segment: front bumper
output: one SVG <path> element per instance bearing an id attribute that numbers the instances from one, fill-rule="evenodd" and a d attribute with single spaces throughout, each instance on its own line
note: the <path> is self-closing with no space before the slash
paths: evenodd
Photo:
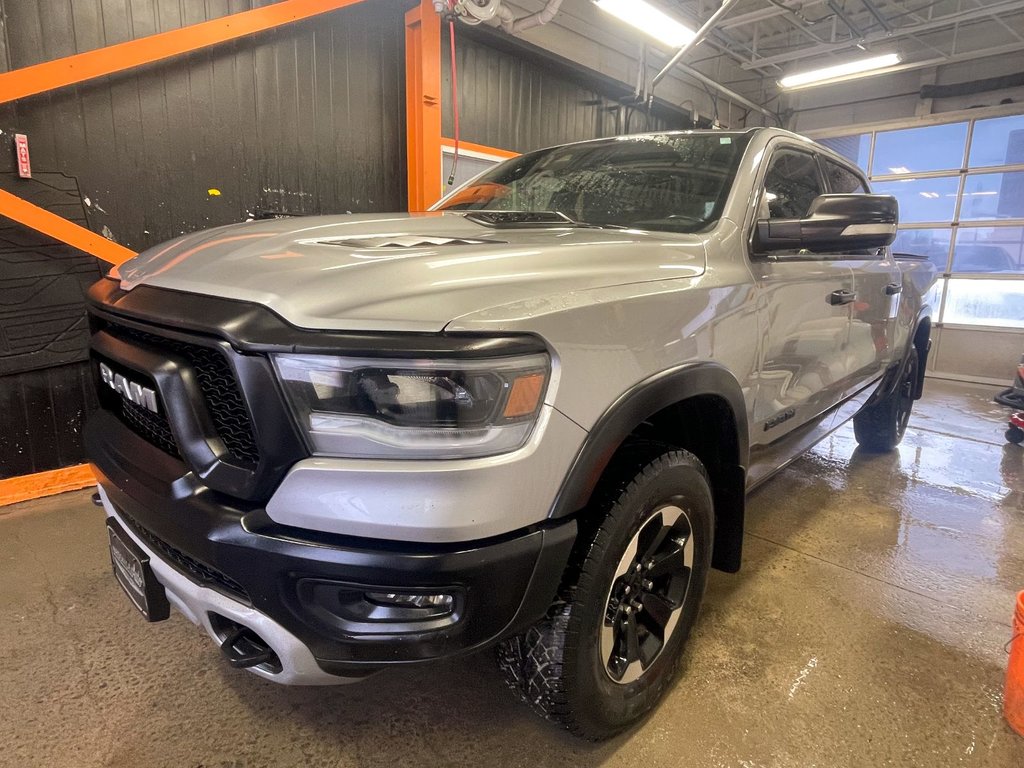
<path id="1" fill-rule="evenodd" d="M 577 531 L 574 520 L 555 526 L 533 526 L 502 537 L 452 544 L 419 544 L 362 539 L 298 530 L 275 523 L 261 506 L 246 507 L 212 492 L 173 458 L 160 455 L 111 416 L 100 411 L 86 429 L 86 440 L 107 514 L 115 517 L 152 559 L 156 576 L 166 587 L 172 604 L 220 643 L 215 625 L 218 615 L 249 628 L 262 637 L 281 658 L 283 670 L 275 674 L 255 667 L 256 674 L 284 683 L 305 684 L 330 681 L 332 676 L 361 677 L 390 665 L 408 664 L 469 653 L 522 629 L 541 617 L 554 597 Z M 303 584 L 332 582 L 350 592 L 454 593 L 457 608 L 448 622 L 355 624 L 341 619 Z"/>

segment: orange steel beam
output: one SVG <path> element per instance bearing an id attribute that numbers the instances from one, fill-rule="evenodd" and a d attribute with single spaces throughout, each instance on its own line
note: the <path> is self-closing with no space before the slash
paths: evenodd
<path id="1" fill-rule="evenodd" d="M 135 256 L 135 252 L 83 227 L 24 200 L 4 190 L 0 190 L 0 215 L 22 224 L 110 263 L 117 265 Z"/>
<path id="2" fill-rule="evenodd" d="M 283 0 L 274 4 L 87 52 L 19 69 L 0 75 L 0 103 L 6 102 L 45 92 L 176 56 L 359 3 L 364 0 Z"/>
<path id="3" fill-rule="evenodd" d="M 407 121 L 408 203 L 409 211 L 424 211 L 442 196 L 441 145 L 442 118 L 441 107 L 441 21 L 430 0 L 421 0 L 421 4 L 406 14 L 406 99 Z"/>
<path id="4" fill-rule="evenodd" d="M 70 467 L 0 480 L 0 507 L 24 501 L 87 487 L 96 484 L 95 476 L 88 465 L 78 465 Z"/>

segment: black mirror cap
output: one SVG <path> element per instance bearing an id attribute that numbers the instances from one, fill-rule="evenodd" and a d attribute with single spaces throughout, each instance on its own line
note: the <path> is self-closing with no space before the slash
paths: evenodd
<path id="1" fill-rule="evenodd" d="M 802 219 L 760 220 L 757 225 L 756 244 L 760 252 L 791 250 L 805 250 L 817 253 L 849 253 L 874 250 L 888 246 L 895 240 L 899 218 L 897 198 L 889 195 L 857 194 L 829 194 L 818 196 L 812 201 L 807 216 Z"/>

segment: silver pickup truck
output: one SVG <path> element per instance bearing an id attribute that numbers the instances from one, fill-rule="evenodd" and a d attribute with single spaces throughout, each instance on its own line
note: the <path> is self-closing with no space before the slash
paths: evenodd
<path id="1" fill-rule="evenodd" d="M 166 619 L 171 605 L 208 632 L 232 665 L 288 685 L 333 683 L 494 646 L 510 685 L 538 712 L 587 739 L 605 738 L 633 724 L 655 705 L 671 682 L 700 605 L 710 567 L 734 572 L 740 566 L 745 494 L 849 418 L 864 449 L 889 451 L 900 441 L 922 384 L 931 327 L 925 295 L 935 276 L 928 261 L 892 257 L 898 214 L 894 198 L 870 194 L 862 173 L 841 156 L 783 130 L 681 132 L 603 139 L 533 152 L 498 165 L 421 214 L 353 215 L 253 222 L 196 233 L 148 250 L 90 290 L 93 359 L 101 405 L 85 433 L 105 512 L 115 576 L 144 617 Z"/>

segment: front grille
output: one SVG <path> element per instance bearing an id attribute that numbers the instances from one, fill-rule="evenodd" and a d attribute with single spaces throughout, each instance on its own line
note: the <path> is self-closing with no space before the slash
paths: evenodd
<path id="1" fill-rule="evenodd" d="M 176 458 L 181 458 L 166 417 L 163 413 L 154 413 L 148 409 L 133 403 L 123 396 L 120 396 L 120 416 L 122 421 L 137 434 L 170 455 Z"/>
<path id="2" fill-rule="evenodd" d="M 201 585 L 211 587 L 243 601 L 251 605 L 252 601 L 244 588 L 231 578 L 184 553 L 165 542 L 142 526 L 133 518 L 122 510 L 118 509 L 121 518 L 148 546 L 182 573 Z"/>
<path id="3" fill-rule="evenodd" d="M 217 349 L 193 344 L 125 326 L 108 324 L 106 331 L 127 342 L 133 342 L 158 350 L 165 350 L 185 359 L 194 371 L 208 411 L 220 438 L 231 455 L 240 462 L 254 465 L 259 462 L 259 451 L 256 445 L 251 419 L 232 371 L 225 357 Z M 169 452 L 158 435 L 153 440 L 146 434 L 140 433 L 163 450 Z M 122 412 L 122 418 L 129 426 L 138 431 L 135 425 Z M 176 447 L 172 455 L 178 454 Z M 166 436 L 170 438 L 169 428 Z"/>

